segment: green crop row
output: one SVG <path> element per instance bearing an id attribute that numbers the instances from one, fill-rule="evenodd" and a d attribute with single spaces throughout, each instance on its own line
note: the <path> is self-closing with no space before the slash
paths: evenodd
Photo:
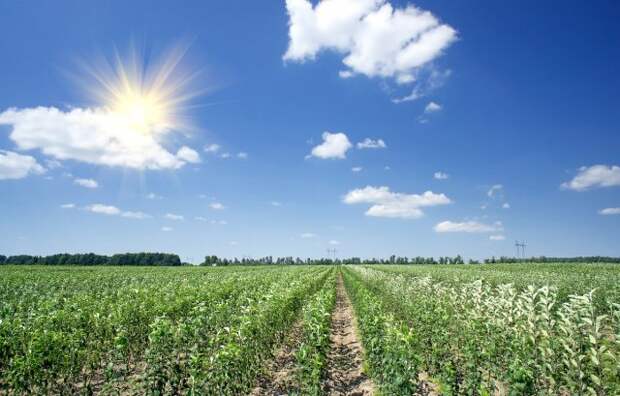
<path id="1" fill-rule="evenodd" d="M 331 314 L 335 305 L 336 297 L 335 278 L 332 276 L 321 291 L 303 308 L 302 319 L 302 340 L 295 355 L 299 382 L 303 395 L 322 395 L 321 382 L 325 373 L 326 357 L 330 344 Z"/>
<path id="2" fill-rule="evenodd" d="M 152 394 L 191 393 L 235 394 L 248 388 L 265 355 L 297 316 L 305 301 L 321 288 L 331 271 L 324 267 L 252 269 L 156 268 L 27 268 L 2 267 L 0 279 L 0 392 L 31 394 L 148 393 Z"/>
<path id="3" fill-rule="evenodd" d="M 535 394 L 608 395 L 620 393 L 620 305 L 610 301 L 606 314 L 597 312 L 594 300 L 595 291 L 559 299 L 555 287 L 526 287 L 517 289 L 510 284 L 491 284 L 481 281 L 457 283 L 438 282 L 428 276 L 415 277 L 367 268 L 346 269 L 347 280 L 359 318 L 373 376 L 381 386 L 392 394 L 405 394 L 415 387 L 417 373 L 425 373 L 440 385 L 442 393 L 476 395 L 501 394 Z M 389 344 L 391 331 L 401 338 L 402 349 L 398 350 Z M 394 377 L 404 384 L 401 389 L 394 387 Z M 373 328 L 364 323 L 382 321 Z"/>

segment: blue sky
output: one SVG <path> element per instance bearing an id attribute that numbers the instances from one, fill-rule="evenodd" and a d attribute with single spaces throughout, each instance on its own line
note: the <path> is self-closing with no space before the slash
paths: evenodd
<path id="1" fill-rule="evenodd" d="M 0 214 L 0 250 L 1 254 L 76 252 L 168 251 L 198 262 L 206 253 L 232 257 L 275 255 L 319 257 L 334 247 L 340 256 L 381 257 L 391 255 L 462 255 L 475 258 L 515 254 L 514 240 L 526 240 L 528 255 L 620 255 L 620 134 L 618 128 L 620 49 L 620 5 L 616 2 L 545 4 L 536 1 L 471 3 L 447 1 L 325 0 L 321 1 L 292 0 L 263 2 L 184 2 L 182 7 L 169 2 L 0 2 Z M 176 94 L 199 93 L 182 102 L 181 117 L 151 117 L 145 131 L 135 131 L 135 124 L 112 124 L 117 108 L 88 91 L 102 91 L 80 64 L 101 67 L 118 52 L 123 63 L 129 63 L 132 43 L 148 73 L 157 70 L 157 59 L 169 59 L 169 49 L 188 49 L 170 79 L 200 72 Z"/>

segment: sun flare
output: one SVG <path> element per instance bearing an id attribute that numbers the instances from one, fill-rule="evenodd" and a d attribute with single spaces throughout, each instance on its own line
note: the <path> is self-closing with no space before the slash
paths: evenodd
<path id="1" fill-rule="evenodd" d="M 196 75 L 189 73 L 182 68 L 182 62 L 187 50 L 187 46 L 178 45 L 165 52 L 158 58 L 153 60 L 134 49 L 130 50 L 126 56 L 120 56 L 117 52 L 112 61 L 103 58 L 94 66 L 88 67 L 89 73 L 96 80 L 88 82 L 88 90 L 96 97 L 100 107 L 107 111 L 115 126 L 127 132 L 148 135 L 164 134 L 173 130 L 182 132 L 189 130 L 189 124 L 184 114 L 188 101 L 199 94 L 193 89 Z"/>

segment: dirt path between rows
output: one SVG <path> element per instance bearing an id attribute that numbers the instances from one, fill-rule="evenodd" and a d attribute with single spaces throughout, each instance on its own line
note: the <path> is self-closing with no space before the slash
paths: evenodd
<path id="1" fill-rule="evenodd" d="M 295 375 L 295 352 L 299 345 L 302 335 L 302 321 L 298 320 L 293 326 L 282 347 L 278 352 L 273 360 L 271 360 L 266 368 L 265 373 L 258 378 L 257 384 L 250 394 L 250 396 L 275 396 L 288 395 L 294 393 L 299 393 L 299 387 Z"/>
<path id="2" fill-rule="evenodd" d="M 361 344 L 357 337 L 354 320 L 354 315 L 352 306 L 343 284 L 342 277 L 339 275 L 337 283 L 337 293 L 336 306 L 332 316 L 332 326 L 330 338 L 331 347 L 327 357 L 327 372 L 323 387 L 325 394 L 332 396 L 348 395 L 355 396 L 373 395 L 373 385 L 370 379 L 363 373 L 362 366 L 363 353 Z"/>

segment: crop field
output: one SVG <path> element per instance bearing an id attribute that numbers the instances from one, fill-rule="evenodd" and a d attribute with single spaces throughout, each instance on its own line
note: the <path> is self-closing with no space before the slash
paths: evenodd
<path id="1" fill-rule="evenodd" d="M 179 394 L 208 395 L 344 394 L 408 395 L 413 394 L 482 395 L 620 395 L 620 266 L 599 264 L 500 264 L 496 265 L 401 265 L 195 267 L 126 267 L 0 266 L 0 395 L 27 394 Z"/>

